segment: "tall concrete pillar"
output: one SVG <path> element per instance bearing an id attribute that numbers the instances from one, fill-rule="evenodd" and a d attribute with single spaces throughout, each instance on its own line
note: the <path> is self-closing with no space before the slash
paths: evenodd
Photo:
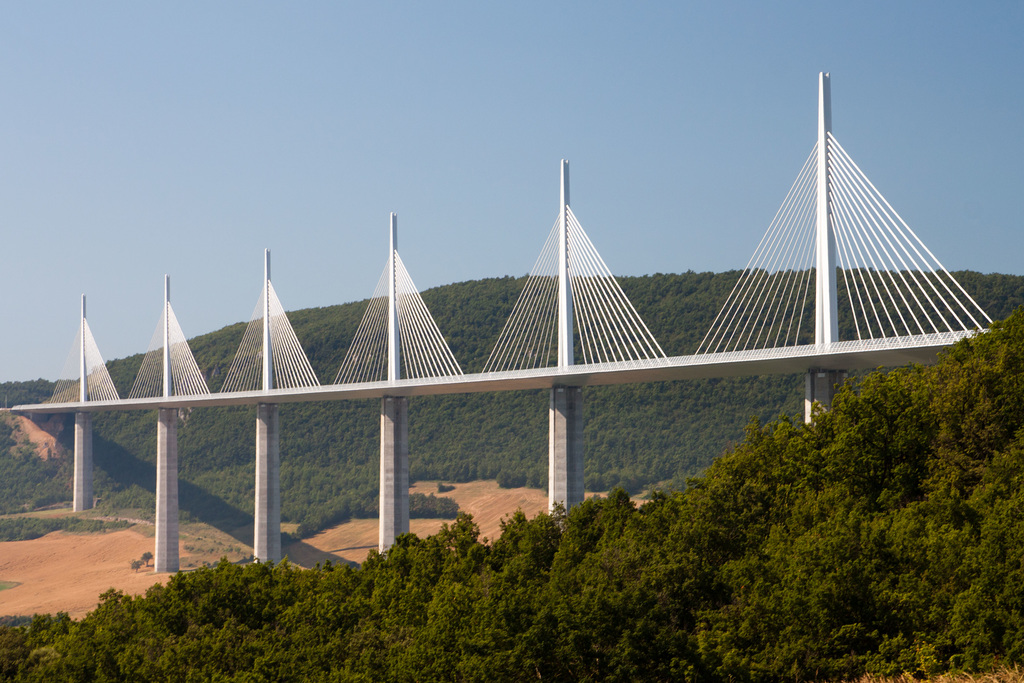
<path id="1" fill-rule="evenodd" d="M 549 509 L 561 502 L 567 510 L 583 501 L 584 492 L 583 477 L 583 435 L 582 388 L 556 386 L 551 389 L 549 412 Z M 569 184 L 568 161 L 563 159 L 561 165 L 559 214 L 558 289 L 558 369 L 568 368 L 574 364 L 573 294 L 570 269 L 569 220 Z"/>
<path id="2" fill-rule="evenodd" d="M 828 73 L 819 73 L 819 86 L 817 166 L 815 250 L 816 293 L 815 298 L 815 344 L 828 344 L 838 341 L 838 306 L 836 272 L 836 243 L 830 181 L 833 174 L 831 160 L 829 155 L 831 127 L 830 81 Z"/>
<path id="3" fill-rule="evenodd" d="M 584 497 L 583 452 L 583 406 L 582 387 L 559 387 L 551 388 L 549 414 L 549 507 L 553 508 L 557 503 L 562 503 L 567 510 L 583 501 Z"/>
<path id="4" fill-rule="evenodd" d="M 264 562 L 271 561 L 276 562 L 281 560 L 280 512 L 280 480 L 279 409 L 277 404 L 269 404 L 259 403 L 257 409 L 256 450 L 256 477 L 254 555 L 257 560 Z"/>
<path id="5" fill-rule="evenodd" d="M 179 525 L 177 432 L 178 410 L 161 408 L 158 412 L 157 448 L 156 512 L 155 571 L 160 573 L 179 571 Z"/>
<path id="6" fill-rule="evenodd" d="M 409 532 L 409 460 L 408 437 L 408 399 L 404 397 L 383 397 L 381 404 L 380 503 L 379 548 L 382 553 L 393 544 L 397 536 Z"/>
<path id="7" fill-rule="evenodd" d="M 94 501 L 93 488 L 93 453 L 91 412 L 77 412 L 75 416 L 74 461 L 74 479 L 73 510 L 77 512 L 93 508 Z"/>
<path id="8" fill-rule="evenodd" d="M 805 376 L 805 392 L 804 415 L 805 423 L 811 423 L 812 405 L 817 402 L 827 409 L 831 407 L 832 400 L 847 376 L 847 371 L 841 370 L 832 370 L 810 369 Z"/>

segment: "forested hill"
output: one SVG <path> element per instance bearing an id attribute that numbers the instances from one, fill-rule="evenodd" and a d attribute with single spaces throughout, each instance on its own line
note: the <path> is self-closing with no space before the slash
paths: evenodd
<path id="1" fill-rule="evenodd" d="M 819 413 L 811 426 L 788 418 L 748 426 L 744 440 L 713 463 L 684 493 L 658 494 L 639 507 L 621 489 L 563 512 L 509 518 L 500 537 L 484 544 L 467 516 L 424 540 L 405 534 L 383 557 L 374 551 L 360 569 L 334 565 L 307 570 L 281 565 L 227 563 L 177 575 L 138 598 L 108 591 L 97 610 L 81 621 L 41 616 L 21 630 L 0 626 L 0 677 L 18 680 L 217 680 L 710 681 L 852 681 L 866 673 L 930 680 L 942 671 L 988 671 L 1009 666 L 1005 680 L 1019 680 L 1024 651 L 1024 309 L 991 330 L 956 344 L 935 366 L 871 373 L 837 395 L 831 411 Z"/>
<path id="2" fill-rule="evenodd" d="M 618 486 L 634 493 L 652 486 L 683 488 L 687 478 L 699 473 L 729 445 L 739 440 L 751 416 L 767 421 L 781 413 L 800 414 L 804 381 L 794 375 L 588 388 L 585 393 L 585 476 L 587 489 L 602 491 Z M 457 481 L 497 479 L 501 485 L 547 487 L 547 395 L 544 391 L 414 398 L 410 402 L 410 466 L 412 478 Z M 379 445 L 379 402 L 357 401 L 282 405 L 282 519 L 301 524 L 300 534 L 310 533 L 349 516 L 376 516 Z M 183 514 L 228 528 L 252 519 L 254 476 L 254 408 L 208 409 L 184 412 L 179 432 L 180 499 Z M 739 274 L 690 273 L 620 278 L 621 285 L 669 356 L 694 352 Z M 507 277 L 453 284 L 425 291 L 422 296 L 465 371 L 480 371 L 525 281 Z M 98 414 L 95 420 L 96 491 L 106 505 L 153 510 L 156 417 L 148 412 Z M 19 457 L 7 429 L 0 424 L 0 512 L 72 498 L 66 462 L 34 463 Z M 288 313 L 292 324 L 322 382 L 332 382 L 366 306 L 366 301 Z M 995 319 L 1004 317 L 1024 301 L 1024 277 L 959 272 L 954 275 Z M 214 392 L 218 389 L 241 339 L 243 322 L 190 340 L 191 347 Z M 120 394 L 127 395 L 142 360 L 142 354 L 107 363 Z M 12 403 L 47 399 L 52 384 L 36 382 L 0 385 Z"/>

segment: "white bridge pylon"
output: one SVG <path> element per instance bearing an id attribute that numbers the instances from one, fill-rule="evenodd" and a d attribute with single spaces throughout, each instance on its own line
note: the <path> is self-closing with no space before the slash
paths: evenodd
<path id="1" fill-rule="evenodd" d="M 98 401 L 116 401 L 120 398 L 99 351 L 86 318 L 86 298 L 84 293 L 81 298 L 81 317 L 76 337 L 52 396 L 48 402 L 55 403 Z"/>
<path id="2" fill-rule="evenodd" d="M 316 376 L 297 338 L 271 282 L 270 273 L 270 250 L 266 248 L 264 284 L 259 299 L 244 333 L 242 341 L 229 369 L 221 389 L 222 393 L 247 391 L 297 388 L 320 386 Z"/>
<path id="3" fill-rule="evenodd" d="M 146 398 L 160 396 L 201 395 L 208 394 L 209 390 L 171 306 L 169 276 L 165 274 L 164 300 L 163 311 L 128 398 Z"/>
<path id="4" fill-rule="evenodd" d="M 822 72 L 819 77 L 818 139 L 776 215 L 698 349 L 697 354 L 761 349 L 852 340 L 866 340 L 968 331 L 985 327 L 992 320 L 958 283 L 861 170 L 831 132 L 830 75 Z M 840 339 L 839 318 L 846 320 L 847 339 Z"/>
<path id="5" fill-rule="evenodd" d="M 397 247 L 397 214 L 390 213 L 390 245 L 388 259 L 352 342 L 335 379 L 335 384 L 346 384 L 462 375 L 463 371 L 432 317 L 399 255 Z"/>
<path id="6" fill-rule="evenodd" d="M 484 372 L 503 372 L 547 367 L 555 363 L 560 367 L 574 366 L 577 347 L 583 363 L 601 363 L 665 358 L 664 352 L 624 293 L 584 230 L 569 204 L 568 161 L 562 159 L 560 211 L 541 252 L 484 368 Z"/>

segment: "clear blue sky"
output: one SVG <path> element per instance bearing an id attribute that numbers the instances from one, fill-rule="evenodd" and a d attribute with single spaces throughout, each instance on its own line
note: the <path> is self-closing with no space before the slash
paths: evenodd
<path id="1" fill-rule="evenodd" d="M 361 300 L 370 295 L 386 259 L 388 212 L 399 213 L 401 255 L 420 289 L 457 281 L 528 272 L 558 211 L 558 160 L 571 159 L 573 209 L 614 273 L 627 275 L 740 268 L 746 263 L 816 139 L 817 72 L 832 72 L 833 132 L 869 177 L 948 268 L 1022 274 L 1024 2 L 891 2 L 846 3 L 374 2 L 6 3 L 0 10 L 0 265 L 4 296 L 0 298 L 0 381 L 58 376 L 75 336 L 80 293 L 88 294 L 90 325 L 107 360 L 144 351 L 158 322 L 164 273 L 172 275 L 172 304 L 188 337 L 248 318 L 260 292 L 263 248 L 272 248 L 274 284 L 287 310 Z"/>

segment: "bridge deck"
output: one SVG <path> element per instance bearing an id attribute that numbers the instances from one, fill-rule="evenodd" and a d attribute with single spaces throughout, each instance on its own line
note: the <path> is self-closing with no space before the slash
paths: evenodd
<path id="1" fill-rule="evenodd" d="M 861 341 L 839 342 L 827 345 L 807 345 L 763 350 L 680 356 L 641 361 L 577 365 L 564 369 L 554 367 L 510 372 L 469 374 L 445 377 L 257 391 L 102 401 L 16 405 L 11 411 L 24 414 L 38 414 L 215 406 L 223 406 L 378 398 L 385 396 L 417 396 L 551 388 L 555 386 L 592 386 L 737 376 L 802 373 L 812 368 L 846 370 L 934 363 L 940 350 L 976 332 L 953 332 L 949 333 Z"/>

